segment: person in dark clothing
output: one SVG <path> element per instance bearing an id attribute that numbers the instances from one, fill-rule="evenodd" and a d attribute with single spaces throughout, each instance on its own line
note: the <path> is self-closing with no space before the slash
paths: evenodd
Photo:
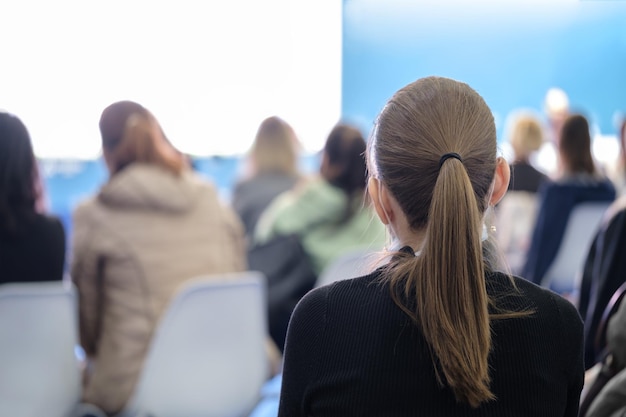
<path id="1" fill-rule="evenodd" d="M 543 142 L 543 130 L 541 125 L 537 119 L 529 114 L 520 114 L 515 117 L 509 139 L 515 155 L 514 161 L 510 164 L 511 170 L 511 179 L 508 189 L 510 191 L 523 191 L 532 193 L 536 193 L 540 185 L 548 178 L 545 174 L 535 168 L 530 162 L 530 156 L 540 148 Z"/>
<path id="2" fill-rule="evenodd" d="M 232 199 L 232 206 L 243 222 L 249 243 L 251 243 L 257 223 L 263 212 L 278 195 L 293 188 L 301 177 L 298 168 L 298 141 L 295 131 L 287 122 L 275 115 L 264 120 L 259 127 L 247 161 L 249 165 L 249 175 L 237 182 L 234 188 Z"/>
<path id="3" fill-rule="evenodd" d="M 40 203 L 42 188 L 40 184 L 37 164 L 33 151 L 30 136 L 26 127 L 18 117 L 2 111 L 0 117 L 0 284 L 12 282 L 33 282 L 62 280 L 64 272 L 65 258 L 65 233 L 62 223 L 58 218 L 41 213 Z"/>
<path id="4" fill-rule="evenodd" d="M 595 343 L 599 325 L 609 301 L 615 292 L 626 280 L 626 227 L 626 195 L 614 202 L 609 208 L 601 226 L 596 235 L 586 258 L 582 276 L 578 308 L 585 324 L 585 365 L 588 370 L 598 361 L 602 352 L 596 349 Z"/>
<path id="5" fill-rule="evenodd" d="M 607 178 L 599 174 L 595 166 L 591 153 L 591 141 L 588 123 L 585 117 L 581 115 L 572 115 L 567 118 L 560 132 L 559 152 L 564 172 L 558 180 L 546 182 L 539 188 L 539 209 L 526 260 L 521 272 L 522 276 L 537 284 L 541 283 L 557 253 L 563 237 L 571 211 L 578 204 L 584 202 L 610 202 L 615 199 L 616 193 L 613 183 Z"/>
<path id="6" fill-rule="evenodd" d="M 405 86 L 390 99 L 378 117 L 367 151 L 369 178 L 368 191 L 375 210 L 393 238 L 384 265 L 368 276 L 336 282 L 309 292 L 296 307 L 289 326 L 285 352 L 279 416 L 499 416 L 577 416 L 584 371 L 582 321 L 574 306 L 558 295 L 526 281 L 497 271 L 492 242 L 484 222 L 488 207 L 497 204 L 507 190 L 510 172 L 506 160 L 497 156 L 494 116 L 480 95 L 465 83 L 439 77 L 426 77 Z"/>

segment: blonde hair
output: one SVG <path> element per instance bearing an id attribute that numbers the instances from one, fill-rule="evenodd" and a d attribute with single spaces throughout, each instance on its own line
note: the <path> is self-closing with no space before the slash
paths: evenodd
<path id="1" fill-rule="evenodd" d="M 141 105 L 130 101 L 120 101 L 112 104 L 103 111 L 100 121 L 100 127 L 103 148 L 107 154 L 107 158 L 110 162 L 112 174 L 116 173 L 132 163 L 137 162 L 157 165 L 177 175 L 181 173 L 185 165 L 185 160 L 182 154 L 176 150 L 166 138 L 159 124 L 153 115 Z"/>
<path id="2" fill-rule="evenodd" d="M 514 150 L 516 159 L 526 161 L 532 153 L 537 151 L 542 146 L 544 139 L 544 134 L 542 126 L 538 119 L 534 116 L 528 113 L 522 113 L 515 116 L 510 131 L 510 142 Z"/>
<path id="3" fill-rule="evenodd" d="M 485 270 L 481 239 L 482 221 L 496 167 L 496 131 L 492 114 L 482 97 L 466 84 L 441 77 L 428 77 L 416 81 L 399 90 L 389 101 L 378 117 L 373 136 L 368 148 L 369 171 L 374 172 L 395 198 L 406 216 L 411 229 L 425 232 L 425 240 L 419 256 L 405 254 L 396 256 L 389 265 L 383 279 L 389 283 L 394 302 L 417 323 L 430 347 L 438 381 L 449 386 L 458 401 L 474 407 L 495 398 L 491 391 L 488 360 L 491 344 L 489 305 L 490 301 L 486 291 Z M 462 159 L 441 157 L 454 152 Z"/>
<path id="4" fill-rule="evenodd" d="M 297 138 L 293 128 L 286 122 L 275 115 L 264 120 L 259 127 L 250 153 L 254 169 L 256 174 L 271 172 L 289 174 L 295 174 L 297 171 L 297 154 L 296 150 L 297 142 Z"/>

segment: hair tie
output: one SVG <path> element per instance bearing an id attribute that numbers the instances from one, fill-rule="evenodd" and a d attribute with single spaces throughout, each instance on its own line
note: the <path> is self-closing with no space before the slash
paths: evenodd
<path id="1" fill-rule="evenodd" d="M 444 162 L 448 159 L 453 158 L 457 159 L 462 162 L 464 162 L 463 161 L 460 155 L 456 153 L 452 152 L 451 153 L 447 153 L 441 156 L 439 163 L 440 170 Z"/>

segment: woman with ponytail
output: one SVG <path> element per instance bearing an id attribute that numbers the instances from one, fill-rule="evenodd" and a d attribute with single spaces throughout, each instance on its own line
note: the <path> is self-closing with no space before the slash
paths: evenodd
<path id="1" fill-rule="evenodd" d="M 385 259 L 389 261 L 371 274 L 322 287 L 307 294 L 294 311 L 287 336 L 279 416 L 516 416 L 576 416 L 583 379 L 582 346 L 582 322 L 574 306 L 559 296 L 522 279 L 498 271 L 484 214 L 506 194 L 510 174 L 507 162 L 498 156 L 494 119 L 483 98 L 465 83 L 438 77 L 426 77 L 405 86 L 390 99 L 378 117 L 367 153 L 369 176 L 368 192 L 379 218 L 385 224 L 393 240 Z"/>
<path id="2" fill-rule="evenodd" d="M 173 295 L 184 281 L 206 275 L 241 271 L 246 268 L 243 228 L 235 214 L 221 204 L 214 186 L 195 175 L 185 162 L 184 156 L 170 144 L 153 115 L 141 105 L 129 101 L 115 102 L 104 110 L 100 120 L 103 154 L 110 176 L 96 196 L 81 204 L 74 212 L 73 256 L 71 274 L 79 293 L 79 318 L 81 344 L 90 360 L 83 393 L 83 401 L 101 407 L 107 414 L 115 414 L 124 407 L 135 386 L 155 327 Z"/>

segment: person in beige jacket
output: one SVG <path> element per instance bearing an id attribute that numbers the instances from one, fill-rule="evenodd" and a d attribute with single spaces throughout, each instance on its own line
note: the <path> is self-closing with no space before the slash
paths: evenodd
<path id="1" fill-rule="evenodd" d="M 188 169 L 183 156 L 169 143 L 152 114 L 138 103 L 126 101 L 112 104 L 103 111 L 100 122 L 104 158 L 111 176 L 96 196 L 81 204 L 74 212 L 73 256 L 71 274 L 79 293 L 80 340 L 90 362 L 85 380 L 83 401 L 96 405 L 109 414 L 117 413 L 126 405 L 136 384 L 156 325 L 178 287 L 185 281 L 202 275 L 240 271 L 246 269 L 243 227 L 234 213 L 221 205 L 214 187 Z"/>

